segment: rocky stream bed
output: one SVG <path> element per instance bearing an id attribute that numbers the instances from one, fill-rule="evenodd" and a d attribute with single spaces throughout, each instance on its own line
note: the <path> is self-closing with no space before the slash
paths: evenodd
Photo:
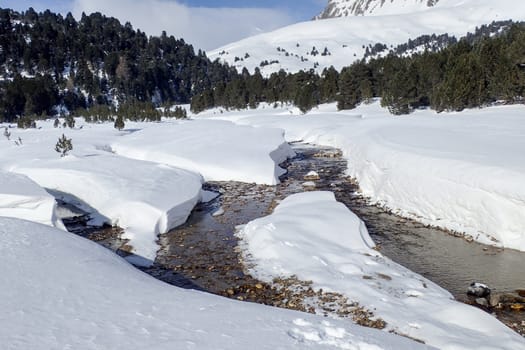
<path id="1" fill-rule="evenodd" d="M 383 329 L 386 323 L 371 312 L 341 295 L 313 289 L 309 281 L 301 281 L 296 278 L 276 279 L 271 284 L 258 281 L 249 274 L 238 249 L 235 227 L 270 213 L 278 201 L 294 193 L 311 190 L 325 190 L 335 192 L 336 198 L 362 218 L 379 249 L 384 255 L 435 282 L 451 292 L 458 300 L 478 306 L 493 314 L 520 334 L 525 335 L 525 290 L 525 283 L 521 270 L 525 257 L 525 253 L 484 246 L 458 238 L 459 234 L 428 227 L 412 220 L 402 218 L 386 210 L 370 204 L 368 200 L 359 195 L 357 183 L 346 176 L 347 163 L 337 149 L 295 143 L 296 157 L 281 165 L 289 170 L 278 186 L 270 186 L 233 182 L 213 182 L 205 184 L 205 189 L 219 193 L 217 198 L 207 203 L 199 204 L 185 224 L 159 237 L 160 248 L 153 266 L 142 269 L 156 278 L 180 287 L 197 289 L 235 299 L 337 317 L 350 318 L 358 324 Z M 64 220 L 68 230 L 97 242 L 125 257 L 131 249 L 120 237 L 121 231 L 118 227 L 94 227 L 86 225 L 90 215 L 68 206 L 75 216 Z M 470 297 L 465 294 L 472 281 L 482 281 L 492 287 L 492 295 L 485 298 Z M 312 170 L 320 176 L 307 178 Z"/>

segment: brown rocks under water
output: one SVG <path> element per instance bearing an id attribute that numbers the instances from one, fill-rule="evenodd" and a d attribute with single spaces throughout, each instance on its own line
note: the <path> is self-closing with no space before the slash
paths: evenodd
<path id="1" fill-rule="evenodd" d="M 503 318 L 506 324 L 520 334 L 525 336 L 525 296 L 523 296 L 523 290 L 517 290 L 513 292 L 491 292 L 491 294 L 483 298 L 472 297 L 468 299 L 467 303 L 480 308 L 495 315 L 497 318 Z"/>
<path id="2" fill-rule="evenodd" d="M 276 279 L 270 283 L 263 282 L 250 275 L 238 251 L 238 241 L 234 234 L 236 226 L 269 214 L 281 200 L 291 194 L 304 191 L 303 183 L 309 171 L 318 171 L 320 176 L 315 181 L 316 189 L 334 192 L 338 200 L 344 203 L 364 220 L 371 234 L 384 254 L 450 289 L 440 278 L 449 274 L 446 268 L 441 275 L 436 275 L 433 270 L 428 271 L 422 262 L 435 247 L 427 246 L 426 236 L 448 237 L 444 232 L 404 218 L 400 218 L 387 210 L 369 204 L 368 200 L 357 193 L 359 188 L 357 183 L 345 175 L 347 164 L 339 150 L 319 147 L 299 146 L 297 158 L 283 165 L 289 170 L 278 187 L 232 182 L 218 182 L 206 184 L 206 189 L 221 193 L 221 197 L 209 203 L 203 203 L 197 206 L 185 225 L 159 236 L 158 242 L 161 247 L 154 266 L 143 270 L 157 278 L 180 287 L 196 289 L 242 301 L 254 302 L 296 310 L 352 319 L 358 324 L 378 328 L 386 327 L 384 321 L 376 318 L 370 311 L 362 308 L 355 301 L 347 300 L 344 296 L 313 289 L 310 281 L 301 281 L 296 278 Z M 121 229 L 107 227 L 101 230 L 89 228 L 86 233 L 81 224 L 75 232 L 98 242 L 122 255 L 131 248 L 120 237 Z M 525 334 L 524 312 L 519 310 L 518 303 L 511 303 L 508 308 L 485 308 L 521 334 Z M 400 256 L 388 249 L 397 245 L 401 246 Z M 496 255 L 504 251 L 486 248 L 487 254 Z M 442 262 L 430 260 L 428 266 L 442 266 Z M 447 232 L 452 236 L 471 238 L 454 232 Z M 389 279 L 387 275 L 362 277 Z M 456 238 L 450 238 L 454 247 L 459 245 Z M 403 259 L 415 257 L 414 265 Z M 212 217 L 220 209 L 221 216 Z M 419 255 L 410 250 L 414 246 Z M 407 241 L 401 241 L 400 237 L 407 237 Z"/>

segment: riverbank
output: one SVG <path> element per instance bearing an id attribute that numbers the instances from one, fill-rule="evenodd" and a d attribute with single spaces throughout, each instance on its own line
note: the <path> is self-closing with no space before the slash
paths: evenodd
<path id="1" fill-rule="evenodd" d="M 458 300 L 466 300 L 465 292 L 472 279 L 489 282 L 496 290 L 509 291 L 520 286 L 513 271 L 520 268 L 517 264 L 503 264 L 516 257 L 519 261 L 522 253 L 511 251 L 483 250 L 487 247 L 452 237 L 444 232 L 410 220 L 400 218 L 378 207 L 371 205 L 358 194 L 357 184 L 345 175 L 346 163 L 337 149 L 298 144 L 293 147 L 298 156 L 283 165 L 288 171 L 278 186 L 272 186 L 231 182 L 220 182 L 208 183 L 206 189 L 216 191 L 222 195 L 214 201 L 198 205 L 185 224 L 159 237 L 160 250 L 153 266 L 144 270 L 157 278 L 176 286 L 201 290 L 236 299 L 339 317 L 351 317 L 359 323 L 380 327 L 385 326 L 374 314 L 353 301 L 339 294 L 318 294 L 307 281 L 302 281 L 296 278 L 261 281 L 250 274 L 238 248 L 238 239 L 235 235 L 237 226 L 270 214 L 277 203 L 292 194 L 305 191 L 304 183 L 315 182 L 315 189 L 333 191 L 338 199 L 358 214 L 366 223 L 369 231 L 382 253 L 450 290 Z M 520 331 L 522 313 L 501 312 L 498 317 L 508 325 Z M 320 177 L 316 180 L 306 177 L 310 171 L 315 171 Z M 493 276 L 497 276 L 502 279 L 492 284 Z M 316 303 L 310 302 L 314 297 L 322 302 Z"/>
<path id="2" fill-rule="evenodd" d="M 525 155 L 522 151 L 525 147 L 525 125 L 522 121 L 523 106 L 519 105 L 466 110 L 460 113 L 438 113 L 428 110 L 418 110 L 408 116 L 394 117 L 386 109 L 381 107 L 378 99 L 369 104 L 362 104 L 353 110 L 338 111 L 335 104 L 322 105 L 303 116 L 294 106 L 282 106 L 278 108 L 263 106 L 253 110 L 231 111 L 224 113 L 218 110 L 206 111 L 194 117 L 200 119 L 225 119 L 239 124 L 268 128 L 279 128 L 285 131 L 285 139 L 290 142 L 299 141 L 340 148 L 348 162 L 347 174 L 359 182 L 361 193 L 372 201 L 392 210 L 398 215 L 438 227 L 465 234 L 467 238 L 485 244 L 525 251 Z"/>

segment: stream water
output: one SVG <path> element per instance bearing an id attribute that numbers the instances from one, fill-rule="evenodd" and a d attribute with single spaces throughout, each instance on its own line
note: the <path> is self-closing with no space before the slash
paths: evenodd
<path id="1" fill-rule="evenodd" d="M 271 285 L 261 283 L 245 272 L 245 268 L 237 248 L 237 239 L 234 234 L 236 226 L 269 214 L 278 201 L 291 194 L 308 190 L 325 190 L 334 192 L 338 200 L 342 202 L 365 222 L 371 235 L 384 255 L 435 282 L 451 292 L 457 299 L 467 302 L 466 289 L 472 281 L 487 283 L 493 290 L 504 292 L 525 288 L 525 282 L 521 267 L 525 261 L 525 253 L 489 247 L 454 237 L 441 230 L 429 227 L 408 219 L 401 218 L 369 203 L 359 195 L 357 184 L 345 175 L 347 164 L 337 149 L 301 144 L 293 144 L 297 156 L 282 165 L 289 170 L 277 187 L 233 182 L 218 182 L 206 184 L 207 189 L 219 192 L 220 196 L 213 201 L 198 205 L 185 224 L 159 237 L 160 248 L 154 265 L 144 271 L 168 283 L 186 288 L 193 288 L 233 298 L 286 307 L 301 304 L 295 300 L 311 292 L 308 286 L 294 281 L 277 280 Z M 97 241 L 122 255 L 128 250 L 125 241 L 121 240 L 118 229 L 88 227 L 78 218 L 65 220 L 66 227 L 71 231 Z M 498 311 L 496 316 L 523 335 L 525 330 L 525 312 Z M 313 170 L 320 174 L 320 179 L 315 181 L 315 188 L 304 187 L 304 175 Z M 306 311 L 331 309 L 321 305 L 302 305 L 293 308 Z M 290 295 L 286 288 L 292 284 L 302 292 Z M 223 214 L 214 216 L 220 210 Z"/>

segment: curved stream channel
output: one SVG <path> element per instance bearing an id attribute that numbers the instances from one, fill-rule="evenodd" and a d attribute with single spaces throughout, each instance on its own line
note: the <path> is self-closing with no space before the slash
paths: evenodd
<path id="1" fill-rule="evenodd" d="M 212 182 L 205 185 L 206 189 L 219 192 L 220 196 L 210 202 L 199 204 L 185 224 L 159 237 L 160 248 L 154 266 L 142 270 L 161 280 L 180 287 L 197 289 L 233 298 L 313 312 L 328 313 L 334 309 L 332 304 L 346 304 L 332 295 L 315 295 L 308 284 L 294 280 L 276 280 L 270 285 L 258 281 L 246 273 L 237 248 L 237 239 L 234 235 L 235 227 L 269 214 L 278 201 L 294 193 L 313 189 L 303 187 L 305 174 L 314 169 L 321 177 L 316 182 L 315 190 L 327 190 L 335 193 L 336 198 L 357 214 L 366 224 L 371 235 L 384 255 L 435 282 L 451 292 L 459 301 L 470 302 L 465 292 L 471 282 L 478 281 L 488 284 L 493 291 L 504 292 L 525 288 L 522 266 L 525 261 L 525 253 L 489 247 L 454 237 L 441 230 L 425 226 L 412 220 L 401 218 L 369 203 L 357 193 L 358 185 L 346 176 L 347 163 L 337 149 L 303 144 L 292 144 L 298 156 L 281 165 L 289 170 L 278 186 L 270 186 L 232 182 Z M 97 228 L 86 226 L 81 217 L 64 220 L 69 230 L 98 242 L 122 255 L 126 254 L 126 242 L 120 240 L 118 228 Z M 492 310 L 496 316 L 520 333 L 525 335 L 525 311 Z M 328 300 L 322 305 L 299 305 L 298 299 L 306 296 Z M 375 326 L 368 317 L 355 318 L 355 312 L 352 317 L 360 324 Z M 346 317 L 349 313 L 335 313 Z M 222 215 L 214 216 L 221 209 Z M 291 284 L 295 292 L 289 292 Z"/>

